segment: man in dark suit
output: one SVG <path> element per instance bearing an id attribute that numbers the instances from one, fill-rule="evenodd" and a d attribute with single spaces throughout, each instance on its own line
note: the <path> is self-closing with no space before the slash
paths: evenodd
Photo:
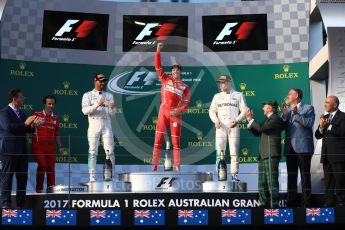
<path id="1" fill-rule="evenodd" d="M 264 103 L 263 110 L 264 114 L 267 118 L 260 124 L 254 120 L 252 111 L 248 110 L 246 113 L 246 118 L 249 123 L 248 127 L 255 136 L 260 136 L 260 142 L 259 155 L 258 170 L 259 176 L 258 180 L 259 198 L 259 207 L 268 207 L 275 208 L 279 207 L 279 163 L 281 156 L 281 133 L 284 128 L 284 121 L 277 115 L 278 103 L 275 101 L 266 101 Z"/>
<path id="2" fill-rule="evenodd" d="M 25 202 L 27 179 L 28 163 L 26 145 L 26 133 L 34 131 L 33 124 L 36 117 L 34 116 L 27 117 L 19 108 L 24 103 L 24 97 L 22 93 L 18 88 L 14 90 L 10 91 L 8 96 L 9 102 L 8 106 L 0 110 L 0 168 L 1 178 L 0 182 L 1 196 L 0 200 L 2 208 L 11 208 L 11 196 L 13 175 L 16 174 L 17 183 L 16 202 L 17 208 L 22 208 Z"/>
<path id="3" fill-rule="evenodd" d="M 343 207 L 345 204 L 345 137 L 345 113 L 344 113 L 338 109 L 339 105 L 339 99 L 335 96 L 327 96 L 325 103 L 325 109 L 326 113 L 320 117 L 320 123 L 318 128 L 315 133 L 315 137 L 318 139 L 322 139 L 321 162 L 323 165 L 324 174 L 325 192 L 325 201 L 324 206 L 333 206 L 336 201 L 337 206 Z"/>
<path id="4" fill-rule="evenodd" d="M 288 188 L 287 205 L 289 207 L 295 207 L 299 205 L 297 193 L 297 185 L 298 169 L 300 170 L 302 189 L 302 193 L 301 206 L 306 207 L 310 207 L 311 187 L 311 177 L 310 172 L 312 155 L 314 151 L 313 136 L 313 127 L 315 118 L 315 114 L 313 106 L 302 103 L 303 94 L 301 89 L 295 88 L 290 90 L 286 99 L 286 103 L 290 105 L 288 109 L 285 105 L 281 108 L 282 112 L 282 117 L 285 122 L 285 140 L 284 153 L 286 157 L 286 162 L 288 177 L 287 190 Z"/>

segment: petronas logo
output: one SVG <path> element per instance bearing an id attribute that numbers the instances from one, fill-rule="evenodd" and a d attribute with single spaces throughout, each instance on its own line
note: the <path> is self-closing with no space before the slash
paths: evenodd
<path id="1" fill-rule="evenodd" d="M 285 73 L 289 72 L 289 67 L 290 69 L 289 65 L 285 65 L 283 66 L 283 70 Z"/>
<path id="2" fill-rule="evenodd" d="M 69 115 L 68 114 L 64 114 L 63 117 L 63 121 L 66 123 L 68 123 L 69 119 Z"/>
<path id="3" fill-rule="evenodd" d="M 246 88 L 246 83 L 240 83 L 240 88 L 243 92 Z"/>
<path id="4" fill-rule="evenodd" d="M 64 89 L 69 89 L 70 85 L 70 82 L 66 81 L 64 81 L 63 84 Z"/>

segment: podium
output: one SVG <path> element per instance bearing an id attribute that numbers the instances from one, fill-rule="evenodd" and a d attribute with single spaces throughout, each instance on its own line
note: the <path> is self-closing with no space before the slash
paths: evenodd
<path id="1" fill-rule="evenodd" d="M 207 181 L 212 181 L 212 173 L 206 172 L 132 172 L 126 173 L 119 174 L 119 180 L 123 182 L 131 183 L 131 192 L 156 192 L 160 193 L 171 192 L 203 192 L 203 183 Z"/>
<path id="2" fill-rule="evenodd" d="M 109 192 L 107 193 L 116 192 L 131 192 L 131 184 L 126 182 L 116 181 L 93 181 L 95 182 L 90 182 L 82 183 L 80 184 L 87 187 L 86 191 L 92 193 Z"/>
<path id="3" fill-rule="evenodd" d="M 78 193 L 87 192 L 87 188 L 84 186 L 83 185 L 79 186 L 73 186 L 63 185 L 59 184 L 61 185 L 56 185 L 48 187 L 47 189 L 47 193 L 62 194 L 74 193 Z"/>
<path id="4" fill-rule="evenodd" d="M 209 172 L 174 172 L 127 172 L 118 174 L 118 178 L 111 181 L 99 181 L 80 183 L 80 186 L 73 186 L 69 187 L 65 185 L 57 185 L 49 188 L 48 193 L 56 193 L 60 194 L 67 193 L 106 193 L 123 192 L 146 193 L 188 193 L 211 192 L 211 193 L 218 192 L 247 192 L 247 183 L 242 181 L 213 181 L 213 174 Z"/>
<path id="5" fill-rule="evenodd" d="M 246 182 L 238 181 L 208 181 L 203 183 L 203 192 L 247 192 L 247 184 Z"/>

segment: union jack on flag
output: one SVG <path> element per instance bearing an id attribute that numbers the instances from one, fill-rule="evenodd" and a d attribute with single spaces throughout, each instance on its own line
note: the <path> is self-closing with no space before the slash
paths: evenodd
<path id="1" fill-rule="evenodd" d="M 46 213 L 46 218 L 50 217 L 53 218 L 61 218 L 61 210 L 47 210 Z"/>
<path id="2" fill-rule="evenodd" d="M 4 209 L 2 212 L 2 217 L 17 217 L 17 210 L 7 209 L 8 210 Z"/>
<path id="3" fill-rule="evenodd" d="M 265 217 L 268 216 L 272 217 L 273 216 L 279 217 L 279 209 L 265 209 L 264 211 L 264 215 Z"/>
<path id="4" fill-rule="evenodd" d="M 91 216 L 89 217 L 94 218 L 105 218 L 106 214 L 106 210 L 91 210 L 90 213 Z"/>
<path id="5" fill-rule="evenodd" d="M 235 210 L 222 210 L 222 217 L 235 217 L 238 215 L 236 213 L 238 212 Z"/>
<path id="6" fill-rule="evenodd" d="M 139 217 L 144 218 L 149 218 L 150 212 L 150 210 L 135 210 L 135 218 Z"/>
<path id="7" fill-rule="evenodd" d="M 193 210 L 178 210 L 178 217 L 182 217 L 186 218 L 188 217 L 193 218 Z"/>
<path id="8" fill-rule="evenodd" d="M 307 208 L 306 211 L 306 215 L 308 216 L 312 215 L 310 216 L 316 216 L 314 215 L 320 216 L 320 208 L 310 208 L 312 209 Z"/>

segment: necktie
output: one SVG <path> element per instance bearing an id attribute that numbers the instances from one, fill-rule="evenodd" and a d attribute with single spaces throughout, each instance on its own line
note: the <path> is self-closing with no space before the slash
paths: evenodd
<path id="1" fill-rule="evenodd" d="M 291 110 L 290 117 L 290 121 L 291 125 L 293 122 L 293 117 L 294 115 L 292 111 Z"/>
<path id="2" fill-rule="evenodd" d="M 16 108 L 15 112 L 18 118 L 20 118 L 20 111 L 17 109 Z"/>
<path id="3" fill-rule="evenodd" d="M 329 124 L 332 120 L 333 116 L 333 114 L 330 114 L 328 118 Z"/>

